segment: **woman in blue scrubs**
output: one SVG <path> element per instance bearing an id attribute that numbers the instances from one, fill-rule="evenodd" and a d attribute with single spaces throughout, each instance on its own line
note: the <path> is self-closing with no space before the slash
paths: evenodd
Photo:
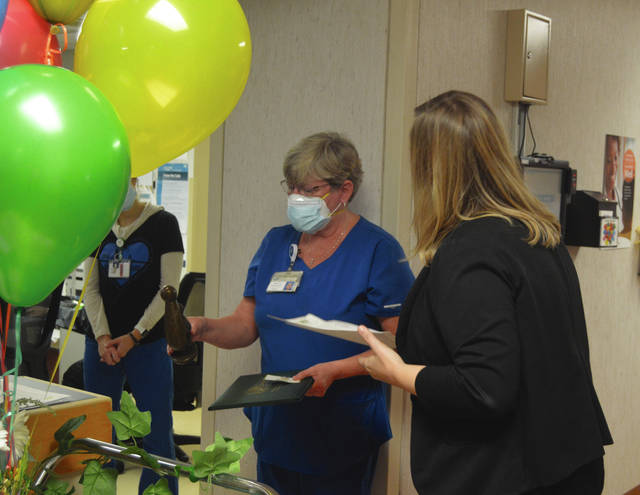
<path id="1" fill-rule="evenodd" d="M 232 315 L 217 319 L 191 318 L 193 338 L 227 349 L 245 347 L 260 338 L 262 373 L 302 370 L 294 378 L 313 377 L 314 383 L 302 402 L 293 404 L 247 408 L 246 413 L 251 421 L 255 448 L 258 454 L 258 479 L 274 488 L 282 495 L 369 495 L 379 447 L 391 437 L 383 385 L 367 375 L 357 359 L 369 352 L 365 346 L 299 329 L 269 317 L 293 318 L 311 313 L 327 320 L 337 319 L 395 333 L 400 307 L 414 279 L 402 249 L 391 235 L 349 209 L 349 204 L 358 190 L 363 174 L 359 156 L 352 143 L 337 133 L 318 133 L 305 138 L 288 152 L 284 162 L 282 186 L 287 194 L 287 211 L 291 224 L 270 229 L 250 263 L 242 300 Z"/>

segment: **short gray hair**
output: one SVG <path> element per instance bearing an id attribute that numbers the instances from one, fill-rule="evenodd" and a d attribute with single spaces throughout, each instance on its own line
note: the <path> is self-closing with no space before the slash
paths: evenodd
<path id="1" fill-rule="evenodd" d="M 283 165 L 283 173 L 288 185 L 292 187 L 303 185 L 305 181 L 312 177 L 316 177 L 329 183 L 331 187 L 338 187 L 348 180 L 352 182 L 354 186 L 350 201 L 354 197 L 362 181 L 363 172 L 360 158 L 356 149 L 352 142 L 337 132 L 320 132 L 304 138 L 288 151 L 285 157 Z"/>

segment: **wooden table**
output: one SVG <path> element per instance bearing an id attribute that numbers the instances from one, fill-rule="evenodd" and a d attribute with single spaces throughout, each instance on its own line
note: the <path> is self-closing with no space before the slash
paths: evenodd
<path id="1" fill-rule="evenodd" d="M 54 451 L 57 446 L 54 436 L 55 432 L 68 420 L 86 414 L 86 419 L 77 429 L 72 432 L 76 438 L 88 437 L 107 442 L 112 442 L 112 427 L 106 413 L 112 410 L 111 401 L 109 397 L 52 383 L 50 387 L 48 382 L 21 375 L 18 379 L 18 392 L 33 392 L 37 396 L 49 387 L 47 397 L 51 398 L 58 394 L 64 394 L 63 402 L 50 404 L 48 408 L 42 407 L 27 410 L 29 417 L 27 424 L 32 435 L 29 451 L 34 460 L 41 460 Z M 80 471 L 84 468 L 82 461 L 98 457 L 94 455 L 85 455 L 75 454 L 66 456 L 61 460 L 56 469 L 56 473 L 70 473 Z"/>

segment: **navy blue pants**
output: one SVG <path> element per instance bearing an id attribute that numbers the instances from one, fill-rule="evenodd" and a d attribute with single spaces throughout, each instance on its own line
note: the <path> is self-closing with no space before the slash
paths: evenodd
<path id="1" fill-rule="evenodd" d="M 173 402 L 173 364 L 166 352 L 166 340 L 162 339 L 146 344 L 133 347 L 125 357 L 114 367 L 100 361 L 97 342 L 87 337 L 85 341 L 84 370 L 85 390 L 111 397 L 113 411 L 119 410 L 125 378 L 132 391 L 137 407 L 140 411 L 150 411 L 152 420 L 150 434 L 143 438 L 143 448 L 150 453 L 175 460 L 175 451 L 173 437 L 172 410 Z M 139 494 L 141 495 L 147 486 L 158 481 L 159 476 L 150 469 L 143 469 L 139 485 Z M 166 476 L 173 495 L 178 494 L 178 480 L 172 476 Z M 113 436 L 115 444 L 115 431 Z"/>
<path id="2" fill-rule="evenodd" d="M 342 472 L 323 475 L 311 475 L 288 470 L 278 466 L 261 461 L 259 456 L 257 466 L 257 476 L 259 481 L 272 487 L 281 495 L 369 495 L 377 461 L 378 452 L 355 464 L 350 466 Z"/>

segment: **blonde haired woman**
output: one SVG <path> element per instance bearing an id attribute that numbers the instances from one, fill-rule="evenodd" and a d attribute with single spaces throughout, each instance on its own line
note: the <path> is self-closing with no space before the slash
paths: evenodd
<path id="1" fill-rule="evenodd" d="M 417 252 L 426 263 L 403 306 L 397 333 L 397 354 L 379 342 L 363 326 L 359 329 L 376 354 L 359 360 L 374 377 L 400 387 L 412 393 L 411 471 L 419 494 L 457 495 L 558 494 L 595 495 L 603 491 L 603 446 L 612 440 L 592 383 L 585 321 L 577 275 L 567 250 L 561 242 L 558 222 L 526 188 L 501 126 L 486 102 L 471 94 L 451 90 L 418 107 L 410 137 L 414 198 L 414 225 L 417 235 Z"/>

